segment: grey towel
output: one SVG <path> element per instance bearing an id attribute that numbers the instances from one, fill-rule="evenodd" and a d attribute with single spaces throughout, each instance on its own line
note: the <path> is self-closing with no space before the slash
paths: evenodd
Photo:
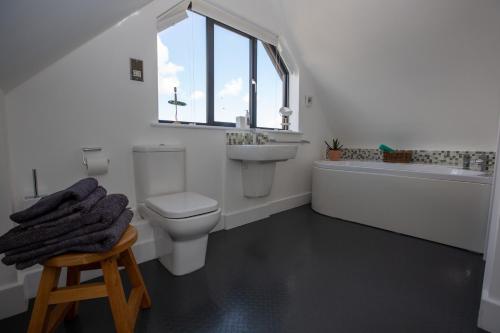
<path id="1" fill-rule="evenodd" d="M 126 209 L 122 213 L 108 228 L 95 232 L 75 237 L 47 246 L 43 252 L 32 253 L 28 256 L 19 257 L 16 261 L 7 260 L 11 264 L 16 263 L 16 269 L 25 269 L 38 263 L 42 264 L 46 260 L 54 256 L 70 252 L 102 252 L 109 251 L 120 239 L 127 228 L 133 216 L 132 210 Z M 1 260 L 5 263 L 6 257 Z"/>
<path id="2" fill-rule="evenodd" d="M 22 223 L 13 229 L 20 228 L 25 229 L 33 226 L 38 227 L 37 225 L 43 224 L 43 228 L 44 227 L 50 226 L 53 221 L 61 219 L 63 217 L 68 216 L 74 213 L 79 212 L 82 214 L 89 212 L 95 205 L 98 201 L 102 199 L 106 196 L 107 192 L 103 187 L 99 186 L 83 200 L 65 207 L 61 207 L 61 206 L 57 209 L 48 213 L 38 217 Z"/>
<path id="3" fill-rule="evenodd" d="M 52 239 L 56 239 L 75 230 L 81 229 L 89 225 L 100 224 L 102 229 L 107 227 L 121 214 L 128 204 L 128 200 L 126 196 L 121 194 L 111 194 L 99 201 L 88 213 L 84 214 L 77 212 L 57 220 L 25 229 L 16 227 L 0 238 L 0 252 L 19 253 L 23 250 L 28 251 L 22 253 L 29 253 L 29 250 L 36 249 L 39 247 L 44 247 L 44 242 Z"/>
<path id="4" fill-rule="evenodd" d="M 17 223 L 23 223 L 39 217 L 48 213 L 58 208 L 59 207 L 64 208 L 84 199 L 97 188 L 98 184 L 97 180 L 93 178 L 87 178 L 79 181 L 65 190 L 62 190 L 45 197 L 41 199 L 31 207 L 22 211 L 14 213 L 10 217 L 11 220 Z"/>

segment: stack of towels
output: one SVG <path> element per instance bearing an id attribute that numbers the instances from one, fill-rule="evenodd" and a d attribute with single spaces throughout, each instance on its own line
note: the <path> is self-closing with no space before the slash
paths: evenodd
<path id="1" fill-rule="evenodd" d="M 104 252 L 109 250 L 118 242 L 132 220 L 133 214 L 131 210 L 127 208 L 128 200 L 124 194 L 113 194 L 107 195 L 107 191 L 93 178 L 85 178 L 68 188 L 45 197 L 29 208 L 11 215 L 11 220 L 19 224 L 0 237 L 0 253 L 5 253 L 5 257 L 1 261 L 7 265 L 16 265 L 16 269 L 23 269 L 44 261 L 54 256 L 69 252 Z"/>

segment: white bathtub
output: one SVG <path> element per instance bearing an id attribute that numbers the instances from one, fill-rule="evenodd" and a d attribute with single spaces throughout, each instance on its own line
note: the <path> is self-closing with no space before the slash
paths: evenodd
<path id="1" fill-rule="evenodd" d="M 398 164 L 368 161 L 315 161 L 313 167 L 312 198 L 312 208 L 319 213 L 346 220 L 393 231 L 481 253 L 484 249 L 485 236 L 488 216 L 492 177 L 481 172 L 437 165 L 409 164 Z"/>

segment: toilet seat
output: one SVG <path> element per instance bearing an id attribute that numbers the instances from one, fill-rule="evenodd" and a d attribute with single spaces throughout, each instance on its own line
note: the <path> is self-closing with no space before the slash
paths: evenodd
<path id="1" fill-rule="evenodd" d="M 152 197 L 147 199 L 145 202 L 146 207 L 163 217 L 169 219 L 183 219 L 199 215 L 210 213 L 219 209 L 218 204 L 216 200 L 210 198 L 194 192 L 179 192 L 181 193 L 176 193 Z"/>

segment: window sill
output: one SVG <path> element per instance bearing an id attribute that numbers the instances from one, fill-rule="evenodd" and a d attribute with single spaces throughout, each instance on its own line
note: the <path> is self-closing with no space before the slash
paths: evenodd
<path id="1" fill-rule="evenodd" d="M 205 125 L 183 124 L 166 123 L 152 122 L 150 127 L 164 127 L 169 128 L 192 129 L 218 130 L 229 132 L 233 131 L 234 132 L 249 132 L 255 129 L 246 129 L 233 127 L 215 126 Z M 303 135 L 303 133 L 298 131 L 286 130 L 258 129 L 258 128 L 254 130 L 259 133 L 285 134 L 298 135 Z"/>

